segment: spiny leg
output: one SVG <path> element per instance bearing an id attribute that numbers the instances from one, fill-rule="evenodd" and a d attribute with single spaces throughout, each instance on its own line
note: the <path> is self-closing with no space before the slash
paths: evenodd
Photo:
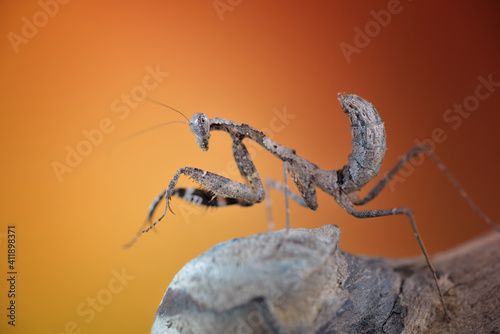
<path id="1" fill-rule="evenodd" d="M 237 136 L 232 136 L 232 149 L 234 158 L 239 170 L 242 177 L 245 182 L 247 187 L 253 191 L 258 199 L 258 200 L 252 202 L 261 202 L 265 197 L 265 190 L 256 168 L 246 147 L 241 140 Z M 235 196 L 228 196 L 231 197 L 237 197 Z"/>
<path id="2" fill-rule="evenodd" d="M 130 242 L 123 246 L 123 248 L 128 248 L 132 246 L 140 236 L 145 227 L 149 224 L 151 226 L 153 223 L 151 219 L 158 205 L 163 197 L 165 196 L 166 190 L 163 190 L 160 195 L 157 196 L 150 206 L 149 210 L 148 211 L 148 215 L 144 221 L 140 228 L 136 234 L 132 239 Z"/>
<path id="3" fill-rule="evenodd" d="M 215 195 L 224 197 L 237 198 L 248 202 L 257 203 L 262 201 L 264 197 L 263 195 L 264 191 L 256 191 L 248 186 L 227 178 L 220 175 L 196 168 L 186 167 L 179 169 L 170 182 L 164 196 L 166 200 L 165 208 L 162 216 L 158 219 L 148 228 L 142 232 L 144 233 L 155 227 L 156 224 L 163 219 L 169 207 L 169 200 L 175 191 L 175 187 L 181 174 L 183 174 L 191 178 L 203 187 Z"/>
<path id="4" fill-rule="evenodd" d="M 231 205 L 250 206 L 259 201 L 248 201 L 240 198 L 228 197 L 216 195 L 209 189 L 181 188 L 175 188 L 173 195 L 195 204 L 208 207 L 218 207 Z M 258 198 L 263 198 L 265 194 L 262 183 L 258 175 L 257 171 L 245 146 L 240 139 L 233 137 L 233 154 L 241 174 L 246 183 L 246 185 L 256 193 Z"/>
<path id="5" fill-rule="evenodd" d="M 353 193 L 347 195 L 355 205 L 364 205 L 376 197 L 392 179 L 399 171 L 402 167 L 408 163 L 410 159 L 417 156 L 422 153 L 424 153 L 431 157 L 438 167 L 455 187 L 473 210 L 488 224 L 498 231 L 500 231 L 500 227 L 492 221 L 489 217 L 485 215 L 473 201 L 464 189 L 439 158 L 427 146 L 422 144 L 414 147 L 406 154 L 399 161 L 390 171 L 386 173 L 380 181 L 370 190 L 366 196 L 362 199 Z"/>
<path id="6" fill-rule="evenodd" d="M 175 188 L 173 195 L 191 203 L 201 206 L 212 207 L 220 207 L 234 205 L 238 205 L 244 207 L 252 206 L 254 203 L 239 199 L 220 196 L 214 196 L 211 192 L 204 189 L 188 188 Z M 285 187 L 277 181 L 269 178 L 266 182 L 266 205 L 268 213 L 268 221 L 270 224 L 269 230 L 273 230 L 273 224 L 271 202 L 270 197 L 270 187 L 278 190 L 284 194 Z M 290 198 L 304 207 L 308 207 L 303 198 L 288 189 L 288 194 Z M 153 212 L 150 208 L 150 212 L 148 217 L 150 221 L 151 219 Z M 154 206 L 152 204 L 152 209 L 155 209 L 159 201 L 155 201 Z M 284 173 L 286 173 L 286 164 L 284 167 Z"/>
<path id="7" fill-rule="evenodd" d="M 124 248 L 128 248 L 132 246 L 140 236 L 145 228 L 149 223 L 150 227 L 153 223 L 152 218 L 159 204 L 164 197 L 167 190 L 166 189 L 161 192 L 161 194 L 156 197 L 149 207 L 148 214 L 146 218 L 140 228 L 136 234 L 130 242 L 123 246 Z M 194 195 L 190 197 L 188 192 L 185 191 L 185 188 L 175 188 L 172 196 L 177 196 L 183 198 L 188 201 L 193 202 L 195 199 Z M 211 195 L 207 192 L 205 197 Z M 187 189 L 193 189 L 192 187 Z M 200 188 L 195 190 L 201 190 Z"/>
<path id="8" fill-rule="evenodd" d="M 174 193 L 176 185 L 181 174 L 185 175 L 192 178 L 204 188 L 211 192 L 216 196 L 239 199 L 243 201 L 254 203 L 260 202 L 264 199 L 265 195 L 264 189 L 255 167 L 245 146 L 238 138 L 233 137 L 233 153 L 240 172 L 247 184 L 245 185 L 222 176 L 206 171 L 200 169 L 187 167 L 179 169 L 172 179 L 164 195 L 166 202 L 165 208 L 161 217 L 148 228 L 142 232 L 147 232 L 155 226 L 166 214 L 167 208 L 169 208 L 169 200 Z M 149 211 L 151 216 L 157 203 L 153 206 L 153 211 Z"/>
<path id="9" fill-rule="evenodd" d="M 200 206 L 211 207 L 220 207 L 233 205 L 237 205 L 245 207 L 253 205 L 254 203 L 235 198 L 231 198 L 220 196 L 214 196 L 214 194 L 208 190 L 196 188 L 175 188 L 173 195 L 182 199 L 186 201 Z"/>
<path id="10" fill-rule="evenodd" d="M 287 168 L 288 172 L 290 176 L 306 205 L 312 210 L 316 210 L 318 206 L 317 199 L 315 184 L 315 178 L 313 175 L 305 173 L 305 170 L 300 167 L 294 167 L 294 161 L 291 161 Z"/>
<path id="11" fill-rule="evenodd" d="M 370 218 L 386 216 L 393 215 L 405 215 L 409 218 L 412 229 L 423 253 L 426 261 L 429 268 L 432 273 L 434 281 L 438 291 L 441 303 L 444 310 L 444 315 L 449 321 L 451 318 L 446 307 L 443 295 L 439 285 L 437 275 L 433 265 L 432 264 L 423 242 L 418 231 L 414 218 L 413 212 L 409 209 L 404 207 L 400 207 L 391 209 L 379 210 L 375 210 L 355 211 L 353 207 L 346 209 L 349 213 L 355 217 L 360 218 Z"/>
<path id="12" fill-rule="evenodd" d="M 249 206 L 255 203 L 261 202 L 265 196 L 265 191 L 256 169 L 245 146 L 240 139 L 233 137 L 233 153 L 241 174 L 246 182 L 246 185 L 216 174 L 206 171 L 200 169 L 187 167 L 179 169 L 170 182 L 168 188 L 161 193 L 154 201 L 149 208 L 148 216 L 141 227 L 142 233 L 147 232 L 153 228 L 166 215 L 167 209 L 170 209 L 169 202 L 171 196 L 177 196 L 199 205 L 210 206 L 220 206 L 213 203 L 225 203 L 226 205 L 237 204 L 244 206 Z M 184 174 L 193 179 L 205 189 L 179 188 L 175 188 L 181 174 Z M 159 203 L 164 196 L 166 202 L 164 211 L 158 220 L 151 224 L 151 219 Z M 134 237 L 125 247 L 129 247 L 133 245 L 140 235 L 140 230 Z M 146 229 L 142 230 L 149 222 L 150 226 Z"/>
<path id="13" fill-rule="evenodd" d="M 172 195 L 197 205 L 209 207 L 219 207 L 237 204 L 241 206 L 250 206 L 254 204 L 253 202 L 249 202 L 241 199 L 224 197 L 215 195 L 211 191 L 197 188 L 190 188 L 176 187 L 173 192 Z M 166 190 L 163 190 L 161 194 L 157 196 L 151 205 L 148 211 L 148 215 L 139 233 L 140 234 L 147 223 L 152 224 L 152 218 L 161 200 L 165 196 Z"/>
<path id="14" fill-rule="evenodd" d="M 241 199 L 218 196 L 215 195 L 210 191 L 204 189 L 192 188 L 175 188 L 172 195 L 194 204 L 207 207 L 220 207 L 234 205 L 238 205 L 244 207 L 250 206 L 254 204 L 253 202 L 249 202 Z M 136 234 L 130 242 L 123 246 L 125 248 L 131 247 L 138 239 L 147 225 L 153 225 L 152 217 L 162 198 L 164 198 L 166 190 L 164 190 L 154 201 L 151 205 L 147 217 Z"/>

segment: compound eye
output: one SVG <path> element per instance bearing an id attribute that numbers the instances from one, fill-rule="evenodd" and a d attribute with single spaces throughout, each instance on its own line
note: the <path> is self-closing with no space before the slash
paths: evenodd
<path id="1" fill-rule="evenodd" d="M 200 147 L 204 150 L 208 150 L 208 141 L 210 137 L 209 120 L 207 115 L 203 113 L 197 113 L 191 118 L 190 125 L 191 130 L 196 137 L 196 139 Z"/>

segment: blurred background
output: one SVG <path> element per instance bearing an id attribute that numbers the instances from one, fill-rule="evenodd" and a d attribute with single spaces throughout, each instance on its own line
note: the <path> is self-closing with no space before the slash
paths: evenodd
<path id="1" fill-rule="evenodd" d="M 144 333 L 150 330 L 157 307 L 170 281 L 185 263 L 220 242 L 267 231 L 265 205 L 204 210 L 173 198 L 172 209 L 154 232 L 143 235 L 131 249 L 121 248 L 136 234 L 152 201 L 167 185 L 178 168 L 191 165 L 240 180 L 232 158 L 230 137 L 225 133 L 213 133 L 209 152 L 201 152 L 186 124 L 171 124 L 121 142 L 129 135 L 164 122 L 184 120 L 180 115 L 142 99 L 147 96 L 179 109 L 189 117 L 197 111 L 251 125 L 325 169 L 342 169 L 351 150 L 349 122 L 337 102 L 337 92 L 356 93 L 374 104 L 386 124 L 388 149 L 381 172 L 387 172 L 418 140 L 430 144 L 484 212 L 498 221 L 496 192 L 500 187 L 498 117 L 500 102 L 500 30 L 498 1 L 456 2 L 405 1 L 347 2 L 313 1 L 308 2 L 215 0 L 190 2 L 173 1 L 67 2 L 51 0 L 0 3 L 0 94 L 2 103 L 1 142 L 2 147 L 0 253 L 2 274 L 7 277 L 7 226 L 16 226 L 16 327 L 7 325 L 7 279 L 1 278 L 1 333 Z M 408 206 L 415 211 L 417 223 L 428 250 L 433 254 L 449 249 L 490 230 L 486 224 L 476 216 L 430 159 L 419 159 L 369 205 L 369 209 Z M 342 230 L 341 248 L 352 253 L 398 258 L 421 255 L 406 217 L 388 217 L 361 221 L 349 216 L 329 196 L 318 192 L 319 207 L 316 212 L 291 203 L 291 227 L 315 228 L 326 224 L 338 224 Z M 282 163 L 265 151 L 250 145 L 260 177 L 282 179 Z M 284 228 L 284 201 L 280 194 L 272 193 L 276 229 Z M 179 185 L 196 186 L 183 176 Z M 365 194 L 375 180 L 360 193 Z"/>

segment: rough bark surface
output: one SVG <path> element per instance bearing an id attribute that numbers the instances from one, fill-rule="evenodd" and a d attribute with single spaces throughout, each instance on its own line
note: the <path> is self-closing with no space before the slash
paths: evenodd
<path id="1" fill-rule="evenodd" d="M 500 233 L 491 233 L 433 258 L 434 264 L 440 276 L 439 282 L 452 318 L 449 322 L 443 319 L 443 313 L 435 286 L 425 262 L 421 259 L 397 260 L 359 256 L 340 251 L 338 245 L 340 234 L 337 226 L 328 225 L 313 230 L 303 229 L 269 232 L 221 243 L 188 263 L 174 278 L 161 301 L 151 333 L 318 333 L 500 333 Z"/>

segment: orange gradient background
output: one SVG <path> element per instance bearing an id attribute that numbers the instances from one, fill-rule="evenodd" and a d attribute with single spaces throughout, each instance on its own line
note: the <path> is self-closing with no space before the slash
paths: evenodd
<path id="1" fill-rule="evenodd" d="M 111 108 L 112 103 L 141 84 L 149 66 L 170 73 L 148 96 L 182 110 L 188 117 L 199 111 L 261 128 L 270 128 L 275 109 L 296 115 L 283 129 L 273 134 L 275 139 L 326 170 L 342 168 L 351 150 L 349 124 L 337 101 L 337 92 L 355 93 L 374 103 L 386 124 L 388 150 L 381 172 L 386 172 L 418 140 L 428 139 L 435 128 L 442 128 L 448 139 L 435 150 L 481 208 L 495 220 L 499 220 L 497 191 L 500 187 L 498 121 L 500 86 L 455 130 L 443 120 L 444 112 L 475 93 L 479 75 L 500 82 L 499 5 L 496 1 L 460 2 L 400 1 L 401 11 L 348 61 L 339 47 L 342 42 L 354 45 L 355 30 L 374 20 L 371 12 L 386 9 L 389 1 L 367 2 L 232 1 L 231 9 L 219 16 L 212 1 L 173 1 L 71 2 L 59 6 L 58 12 L 15 52 L 7 34 L 21 34 L 24 16 L 30 21 L 42 9 L 37 1 L 0 2 L 1 55 L 0 72 L 2 115 L 0 144 L 2 148 L 0 258 L 2 276 L 0 287 L 0 333 L 64 333 L 68 323 L 75 323 L 82 333 L 149 333 L 158 304 L 173 276 L 187 262 L 221 241 L 267 231 L 265 205 L 222 208 L 205 212 L 173 198 L 172 207 L 177 215 L 168 214 L 155 233 L 144 234 L 130 250 L 121 248 L 137 231 L 152 200 L 168 183 L 179 167 L 192 166 L 215 172 L 227 171 L 232 158 L 230 137 L 224 133 L 213 133 L 209 152 L 201 152 L 187 126 L 176 124 L 154 130 L 110 149 L 115 142 L 142 129 L 168 121 L 183 120 L 180 115 L 144 100 L 123 119 Z M 410 207 L 415 211 L 418 226 L 429 251 L 434 255 L 489 231 L 429 159 L 393 190 L 387 189 L 366 208 Z M 342 231 L 341 249 L 357 254 L 394 257 L 417 256 L 421 253 L 405 216 L 358 220 L 348 215 L 329 197 L 319 192 L 317 212 L 291 204 L 292 227 L 315 228 L 325 224 L 338 224 Z M 97 128 L 102 119 L 109 119 L 114 127 L 81 163 L 59 181 L 51 164 L 65 162 L 67 145 L 74 149 L 85 137 L 81 131 Z M 17 327 L 6 325 L 7 225 L 17 226 Z M 76 312 L 78 307 L 108 288 L 115 270 L 134 277 L 91 319 Z M 282 163 L 265 151 L 258 151 L 254 159 L 261 177 L 281 179 Z M 279 194 L 273 194 L 276 228 L 284 228 L 284 201 Z M 193 185 L 183 177 L 180 185 Z"/>

